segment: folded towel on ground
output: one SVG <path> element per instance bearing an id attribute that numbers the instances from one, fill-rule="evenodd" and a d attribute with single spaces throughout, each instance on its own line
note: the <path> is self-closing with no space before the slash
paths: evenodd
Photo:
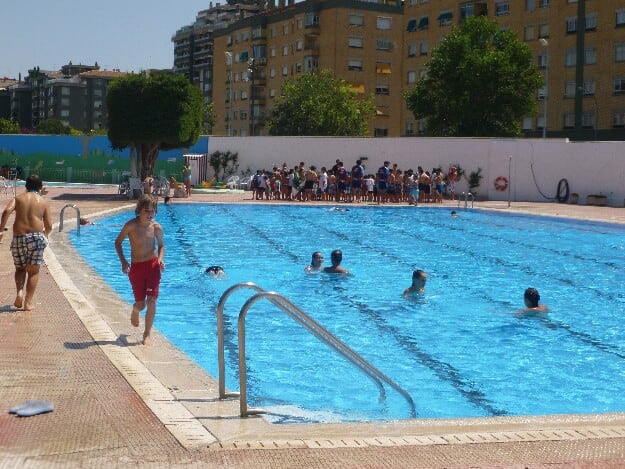
<path id="1" fill-rule="evenodd" d="M 54 405 L 52 402 L 44 400 L 28 400 L 23 403 L 18 405 L 11 408 L 9 412 L 10 413 L 16 414 L 21 417 L 25 417 L 32 416 L 53 411 L 54 409 Z"/>

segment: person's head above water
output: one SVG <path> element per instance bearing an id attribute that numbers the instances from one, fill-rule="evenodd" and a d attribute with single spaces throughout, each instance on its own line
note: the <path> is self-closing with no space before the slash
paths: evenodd
<path id="1" fill-rule="evenodd" d="M 524 297 L 525 303 L 528 308 L 537 308 L 539 305 L 540 295 L 537 289 L 533 288 L 528 288 L 525 290 Z"/>
<path id="2" fill-rule="evenodd" d="M 205 273 L 214 277 L 217 277 L 222 275 L 225 273 L 222 267 L 220 266 L 208 266 L 210 267 L 206 268 Z"/>
<path id="3" fill-rule="evenodd" d="M 414 271 L 413 270 L 412 281 L 412 288 L 415 289 L 423 290 L 425 286 L 427 279 L 427 273 L 424 271 L 419 269 Z"/>

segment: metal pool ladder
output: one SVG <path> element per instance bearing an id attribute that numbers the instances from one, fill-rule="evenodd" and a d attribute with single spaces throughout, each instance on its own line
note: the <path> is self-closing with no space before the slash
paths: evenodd
<path id="1" fill-rule="evenodd" d="M 470 192 L 464 193 L 466 192 L 462 192 L 462 196 L 464 199 L 464 208 L 467 209 L 468 207 L 468 201 L 470 198 L 471 202 L 471 208 L 473 208 L 474 202 L 474 195 Z M 460 206 L 461 198 L 458 198 L 458 208 L 460 208 Z"/>
<path id="2" fill-rule="evenodd" d="M 251 282 L 237 284 L 226 290 L 221 297 L 217 309 L 218 347 L 219 387 L 219 399 L 240 396 L 240 417 L 263 413 L 261 409 L 247 409 L 245 339 L 245 318 L 248 310 L 253 304 L 262 299 L 267 299 L 314 335 L 316 337 L 338 353 L 372 379 L 378 387 L 381 400 L 385 398 L 385 390 L 382 384 L 384 382 L 395 390 L 405 398 L 409 405 L 412 419 L 417 415 L 414 402 L 410 394 L 340 340 L 316 321 L 283 296 L 275 292 L 267 291 Z M 239 371 L 240 393 L 226 393 L 225 386 L 224 331 L 224 321 L 223 312 L 226 301 L 233 292 L 245 288 L 249 288 L 257 292 L 245 302 L 240 311 L 238 319 Z"/>
<path id="3" fill-rule="evenodd" d="M 80 235 L 80 210 L 78 206 L 74 204 L 66 204 L 62 209 L 60 213 L 59 231 L 60 233 L 63 229 L 64 217 L 64 213 L 67 208 L 71 208 L 75 209 L 76 213 L 77 227 L 77 235 Z"/>

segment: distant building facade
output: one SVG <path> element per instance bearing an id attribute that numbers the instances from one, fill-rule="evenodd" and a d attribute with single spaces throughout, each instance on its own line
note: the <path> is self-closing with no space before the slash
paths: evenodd
<path id="1" fill-rule="evenodd" d="M 403 96 L 425 72 L 432 50 L 457 25 L 469 16 L 482 15 L 492 18 L 504 29 L 514 30 L 534 53 L 534 61 L 550 82 L 537 93 L 538 115 L 524 117 L 522 124 L 526 136 L 541 136 L 545 124 L 547 136 L 613 140 L 625 139 L 625 5 L 622 0 L 585 0 L 583 35 L 583 91 L 577 99 L 583 102 L 581 116 L 582 136 L 575 127 L 576 115 L 577 33 L 578 0 L 407 0 L 403 2 L 391 0 L 308 0 L 303 2 L 273 5 L 253 16 L 214 30 L 213 101 L 218 120 L 212 132 L 217 135 L 265 135 L 264 123 L 285 80 L 318 69 L 330 69 L 360 93 L 374 95 L 378 111 L 369 128 L 370 136 L 417 136 L 423 134 L 424 122 L 418 122 L 407 108 Z"/>
<path id="2" fill-rule="evenodd" d="M 97 63 L 93 66 L 81 65 L 74 65 L 70 62 L 59 71 L 44 71 L 37 67 L 30 70 L 23 81 L 19 81 L 8 87 L 10 98 L 10 118 L 18 123 L 22 129 L 35 128 L 42 121 L 49 118 L 58 119 L 65 125 L 84 132 L 106 128 L 106 91 L 111 79 L 126 75 L 123 71 L 101 71 Z"/>

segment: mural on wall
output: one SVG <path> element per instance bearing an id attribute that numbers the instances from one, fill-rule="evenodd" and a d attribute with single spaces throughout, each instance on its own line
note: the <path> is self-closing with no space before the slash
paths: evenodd
<path id="1" fill-rule="evenodd" d="M 63 136 L 41 135 L 0 135 L 0 176 L 22 179 L 33 173 L 39 174 L 44 181 L 104 183 L 119 183 L 130 174 L 130 149 L 121 151 L 112 149 L 108 136 Z M 184 161 L 183 154 L 189 153 L 204 154 L 208 152 L 208 136 L 201 136 L 195 144 L 190 148 L 161 151 L 155 165 L 155 176 L 175 177 L 181 181 L 181 168 Z"/>

